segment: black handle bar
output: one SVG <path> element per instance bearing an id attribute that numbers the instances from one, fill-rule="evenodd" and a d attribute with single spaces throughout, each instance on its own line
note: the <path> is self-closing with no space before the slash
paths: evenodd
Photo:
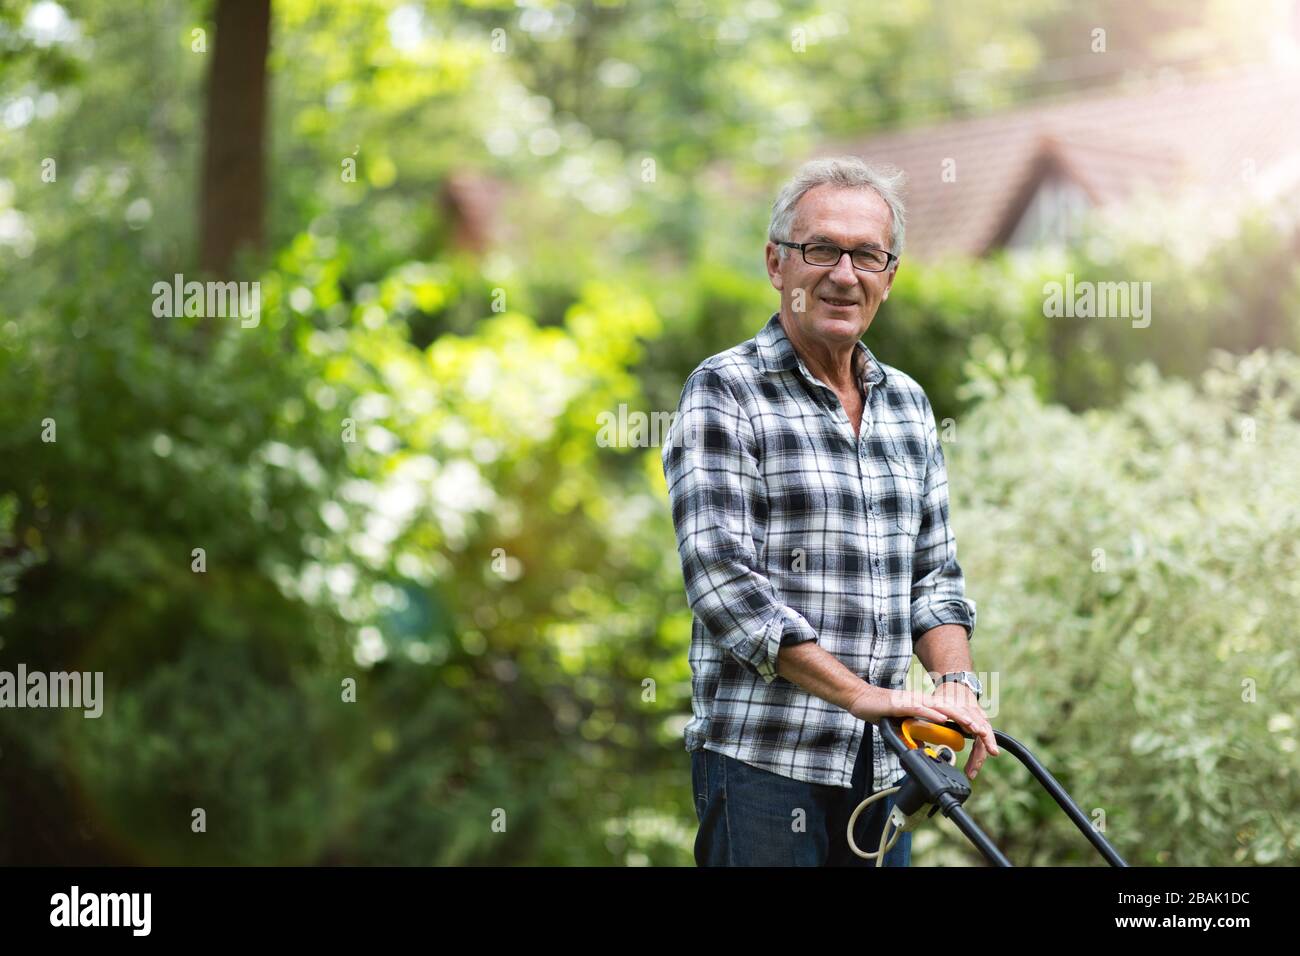
<path id="1" fill-rule="evenodd" d="M 995 729 L 994 737 L 999 747 L 1013 753 L 1047 791 L 1108 863 L 1114 867 L 1128 867 L 1126 863 L 1103 836 L 1090 823 L 1087 818 L 1067 792 L 1046 768 L 1016 739 Z M 1010 862 L 971 818 L 955 797 L 950 794 L 939 793 L 937 800 L 938 806 L 993 864 L 1000 866 L 1012 866 Z M 956 731 L 964 737 L 972 739 L 976 736 L 954 721 L 940 723 L 917 718 L 887 716 L 880 721 L 880 730 L 886 745 L 902 758 L 913 750 L 901 738 L 901 722 L 906 719 L 921 720 Z M 911 761 L 904 761 L 905 770 Z"/>

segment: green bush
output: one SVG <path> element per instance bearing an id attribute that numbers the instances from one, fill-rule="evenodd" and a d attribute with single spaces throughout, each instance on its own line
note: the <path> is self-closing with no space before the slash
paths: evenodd
<path id="1" fill-rule="evenodd" d="M 1025 379 L 980 369 L 971 390 L 981 398 L 959 422 L 948 453 L 959 554 L 980 619 L 972 647 L 978 669 L 998 674 L 996 726 L 1027 744 L 1089 814 L 1103 810 L 1107 837 L 1133 865 L 1295 864 L 1300 843 L 1293 821 L 1300 803 L 1300 773 L 1292 690 L 1299 676 L 1292 612 L 1300 592 L 1300 360 L 1290 353 L 1259 353 L 1237 359 L 1219 353 L 1197 389 L 1143 367 L 1117 407 L 1078 415 L 1039 401 Z M 1094 863 L 1095 852 L 1012 756 L 1005 753 L 985 764 L 970 808 L 1017 864 Z"/>

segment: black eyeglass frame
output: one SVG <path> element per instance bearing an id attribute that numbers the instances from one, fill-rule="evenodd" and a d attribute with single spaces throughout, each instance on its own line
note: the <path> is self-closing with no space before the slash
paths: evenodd
<path id="1" fill-rule="evenodd" d="M 881 269 L 868 269 L 859 267 L 853 259 L 853 253 L 859 250 L 855 249 L 846 249 L 829 242 L 823 241 L 796 243 L 779 240 L 773 240 L 775 244 L 781 245 L 800 250 L 805 263 L 819 267 L 832 268 L 837 265 L 844 254 L 848 253 L 853 268 L 863 272 L 876 273 L 888 271 L 891 266 L 898 261 L 899 256 L 884 249 L 861 250 L 866 251 L 883 253 L 887 258 L 886 263 Z M 808 260 L 806 249 L 810 246 L 825 246 L 839 249 L 839 255 L 834 263 L 815 263 Z"/>

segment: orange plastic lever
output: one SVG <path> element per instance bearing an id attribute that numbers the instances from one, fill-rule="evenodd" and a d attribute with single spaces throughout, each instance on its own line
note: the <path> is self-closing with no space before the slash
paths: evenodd
<path id="1" fill-rule="evenodd" d="M 902 737 L 910 749 L 916 749 L 920 743 L 931 743 L 949 747 L 955 752 L 960 752 L 964 749 L 966 738 L 957 731 L 921 718 L 907 718 L 902 721 Z"/>

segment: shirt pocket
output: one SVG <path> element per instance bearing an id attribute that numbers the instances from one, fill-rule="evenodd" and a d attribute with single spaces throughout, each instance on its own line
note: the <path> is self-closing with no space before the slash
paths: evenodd
<path id="1" fill-rule="evenodd" d="M 922 520 L 925 497 L 925 483 L 927 463 L 925 459 L 902 448 L 895 447 L 887 450 L 886 461 L 890 476 L 892 501 L 886 504 L 892 508 L 897 531 L 909 537 L 916 537 Z"/>

